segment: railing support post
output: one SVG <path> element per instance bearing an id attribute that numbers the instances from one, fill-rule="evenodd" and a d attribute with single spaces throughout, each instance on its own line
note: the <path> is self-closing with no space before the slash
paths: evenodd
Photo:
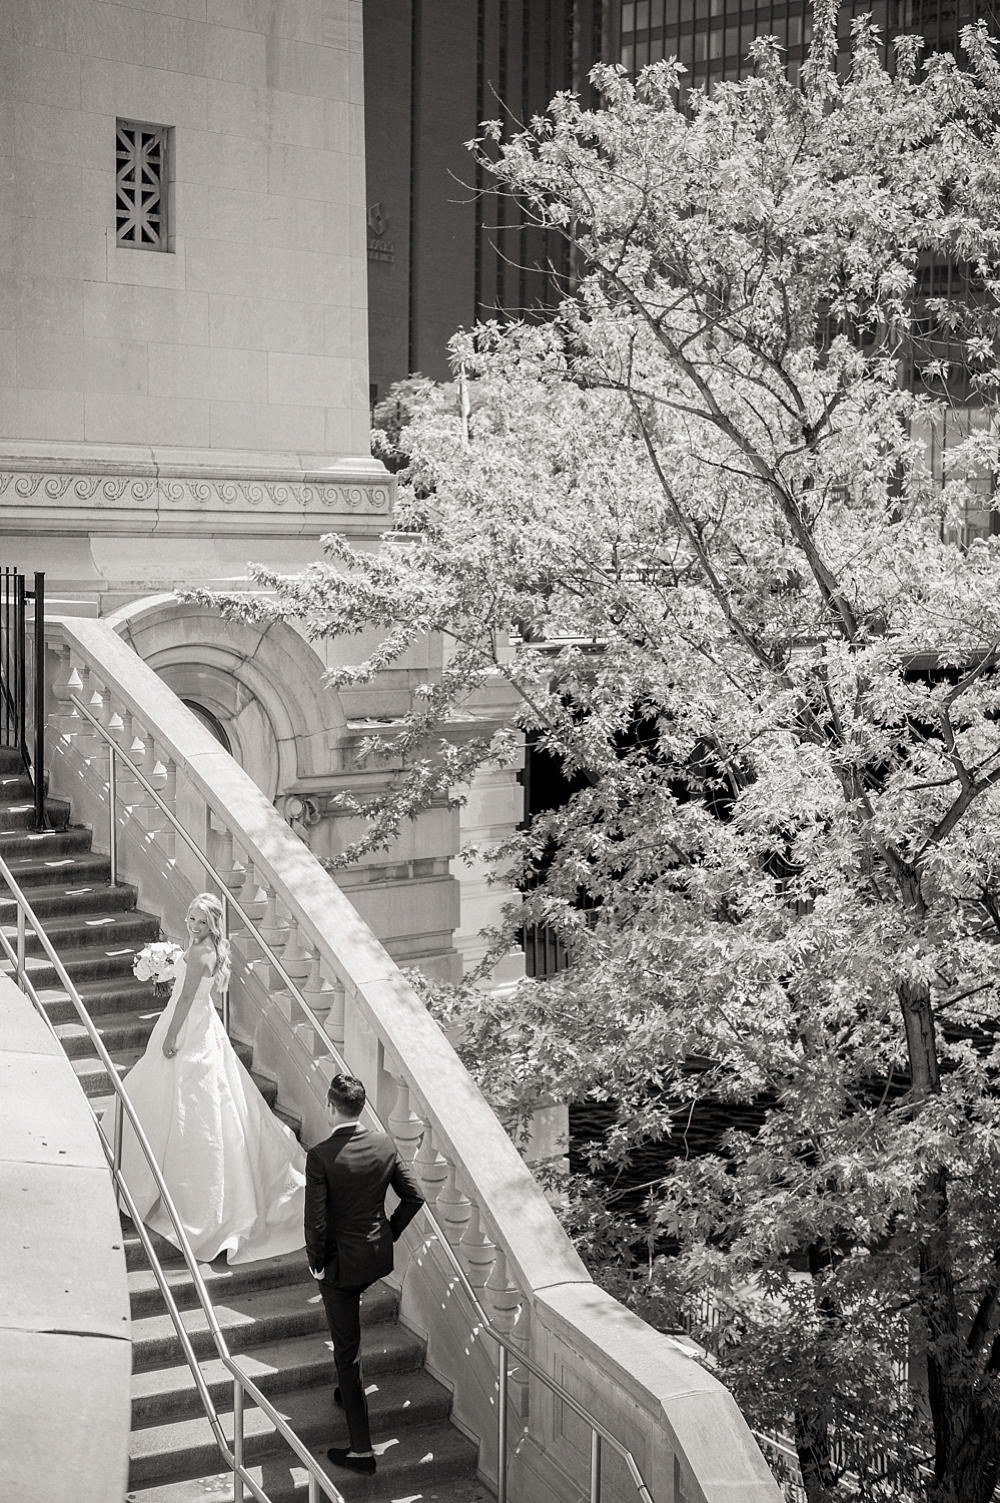
<path id="1" fill-rule="evenodd" d="M 36 571 L 34 575 L 34 714 L 35 718 L 33 767 L 34 777 L 35 830 L 41 832 L 45 827 L 45 604 L 44 573 Z"/>
<path id="2" fill-rule="evenodd" d="M 590 1503 L 601 1503 L 601 1449 L 602 1445 L 601 1436 L 596 1430 L 592 1430 L 591 1441 Z"/>
<path id="3" fill-rule="evenodd" d="M 115 888 L 118 883 L 116 802 L 117 804 L 117 759 L 115 746 L 110 742 L 108 747 L 109 763 L 108 799 L 109 803 L 109 844 L 110 866 L 110 885 Z"/>
<path id="4" fill-rule="evenodd" d="M 234 1435 L 233 1444 L 234 1466 L 234 1488 L 233 1495 L 234 1503 L 244 1503 L 244 1487 L 242 1474 L 243 1462 L 243 1444 L 244 1394 L 240 1380 L 234 1377 Z"/>
<path id="5" fill-rule="evenodd" d="M 227 978 L 222 998 L 223 1022 L 226 1034 L 230 1037 L 230 995 L 231 971 Z M 223 887 L 221 896 L 222 918 L 222 929 L 223 937 L 228 940 L 229 936 L 229 904 Z"/>
<path id="6" fill-rule="evenodd" d="M 116 1176 L 121 1170 L 124 1115 L 121 1098 L 116 1092 L 115 1099 L 115 1110 L 113 1136 L 113 1166 Z"/>
<path id="7" fill-rule="evenodd" d="M 17 917 L 17 953 L 18 985 L 25 991 L 26 950 L 25 910 L 19 905 Z"/>
<path id="8" fill-rule="evenodd" d="M 498 1358 L 497 1427 L 498 1465 L 496 1503 L 507 1503 L 507 1424 L 508 1402 L 508 1355 L 506 1347 L 500 1344 Z"/>

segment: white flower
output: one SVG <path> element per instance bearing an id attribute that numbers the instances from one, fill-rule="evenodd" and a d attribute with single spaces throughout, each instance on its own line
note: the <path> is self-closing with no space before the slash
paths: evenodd
<path id="1" fill-rule="evenodd" d="M 141 981 L 152 981 L 158 984 L 174 978 L 176 971 L 176 964 L 183 953 L 182 948 L 174 942 L 165 941 L 148 943 L 135 956 L 133 962 L 133 974 Z"/>

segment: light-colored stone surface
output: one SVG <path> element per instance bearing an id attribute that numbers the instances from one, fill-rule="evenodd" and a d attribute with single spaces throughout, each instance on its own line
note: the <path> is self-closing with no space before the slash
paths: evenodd
<path id="1" fill-rule="evenodd" d="M 731 1395 L 676 1343 L 654 1331 L 594 1286 L 539 1188 L 447 1040 L 371 930 L 257 788 L 156 676 L 102 621 L 65 619 L 56 629 L 97 680 L 111 691 L 112 704 L 154 731 L 159 753 L 175 760 L 191 831 L 213 824 L 228 830 L 260 883 L 270 886 L 298 925 L 298 941 L 319 955 L 326 979 L 340 990 L 339 1019 L 335 1022 L 331 995 L 328 1024 L 303 1022 L 275 969 L 256 956 L 237 996 L 235 1020 L 279 1082 L 280 1097 L 300 1113 L 307 1129 L 320 1120 L 324 1085 L 336 1066 L 328 1040 L 340 1039 L 343 1057 L 383 1112 L 394 1103 L 394 1079 L 405 1077 L 411 1109 L 433 1132 L 429 1143 L 455 1170 L 454 1182 L 477 1204 L 489 1241 L 502 1248 L 506 1262 L 492 1264 L 499 1281 L 486 1289 L 486 1305 L 513 1319 L 530 1355 L 632 1451 L 656 1503 L 780 1503 L 780 1494 Z M 482 1474 L 495 1477 L 495 1393 L 478 1335 L 482 1322 L 449 1271 L 442 1246 L 415 1222 L 407 1243 L 401 1315 L 427 1334 L 432 1365 L 450 1386 L 460 1385 L 470 1360 L 474 1378 L 460 1394 L 456 1411 L 465 1427 L 481 1440 Z M 573 1503 L 587 1487 L 590 1430 L 552 1392 L 526 1375 L 514 1357 L 511 1376 L 512 1407 L 526 1426 L 512 1460 L 511 1494 L 533 1503 Z M 71 731 L 63 771 L 97 821 L 102 812 L 102 774 L 86 761 L 86 738 L 76 762 Z M 634 1488 L 619 1459 L 608 1456 L 603 1495 L 612 1503 L 634 1498 Z M 197 875 L 197 862 L 180 860 L 167 876 L 174 888 Z"/>
<path id="2" fill-rule="evenodd" d="M 324 317 L 324 308 L 365 308 L 366 266 L 362 99 L 360 86 L 361 0 L 326 0 L 294 5 L 149 5 L 146 0 L 12 0 L 4 10 L 3 121 L 0 143 L 10 194 L 0 215 L 0 330 L 14 358 L 0 361 L 0 437 L 33 442 L 42 456 L 49 440 L 240 449 L 302 447 L 342 455 L 368 453 L 367 349 L 363 323 Z M 169 126 L 171 228 L 165 253 L 117 246 L 115 228 L 116 116 Z M 225 318 L 220 303 L 252 298 L 252 316 Z"/>
<path id="3" fill-rule="evenodd" d="M 0 977 L 0 1497 L 23 1503 L 122 1503 L 127 1484 L 131 1357 L 128 1295 L 120 1223 L 96 1123 L 68 1059 L 30 1002 L 7 977 Z"/>

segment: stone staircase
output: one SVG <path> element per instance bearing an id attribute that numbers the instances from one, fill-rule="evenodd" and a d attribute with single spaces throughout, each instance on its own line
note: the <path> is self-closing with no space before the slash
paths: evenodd
<path id="1" fill-rule="evenodd" d="M 111 888 L 109 860 L 91 851 L 91 831 L 72 824 L 67 804 L 47 800 L 48 830 L 34 833 L 31 789 L 16 753 L 0 747 L 0 849 L 88 1008 L 120 1075 L 141 1055 L 164 1000 L 132 975 L 132 957 L 142 945 L 159 936 L 159 919 L 136 908 L 137 890 L 124 884 Z M 378 1283 L 363 1300 L 363 1357 L 379 1472 L 368 1478 L 327 1468 L 345 1498 L 461 1503 L 488 1503 L 489 1493 L 476 1477 L 476 1448 L 450 1422 L 450 1394 L 423 1370 L 424 1343 L 398 1322 L 398 1299 L 390 1284 Z M 302 1252 L 230 1268 L 223 1258 L 201 1269 L 231 1352 L 245 1357 L 248 1373 L 324 1465 L 327 1446 L 347 1443 L 346 1426 L 333 1398 L 335 1377 L 322 1303 Z M 233 1498 L 232 1476 L 226 1473 L 171 1321 L 135 1228 L 122 1218 L 131 1302 L 133 1355 L 131 1467 L 128 1498 L 133 1503 L 220 1503 Z M 88 1097 L 100 1116 L 112 1107 L 113 1096 L 107 1074 L 41 946 L 27 937 L 28 971 Z M 228 1439 L 232 1441 L 233 1385 L 218 1358 L 183 1259 L 168 1242 L 152 1237 Z M 245 1462 L 273 1503 L 305 1503 L 307 1475 L 261 1411 L 249 1406 L 245 1414 Z M 271 1108 L 297 1132 L 299 1121 L 277 1107 L 277 1085 L 252 1069 L 252 1049 L 237 1042 L 236 1048 Z M 0 882 L 0 922 L 12 943 L 16 934 L 16 907 Z"/>

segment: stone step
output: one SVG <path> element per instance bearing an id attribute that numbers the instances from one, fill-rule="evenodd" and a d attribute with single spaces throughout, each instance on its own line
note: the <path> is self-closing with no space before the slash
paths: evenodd
<path id="1" fill-rule="evenodd" d="M 137 888 L 122 883 L 112 887 L 110 883 L 78 880 L 67 882 L 63 878 L 64 874 L 59 872 L 60 881 L 36 886 L 20 882 L 26 901 L 48 931 L 51 920 L 59 921 L 73 917 L 93 917 L 118 912 L 131 912 L 137 909 Z M 0 923 L 9 924 L 16 920 L 17 906 L 13 898 L 0 896 Z"/>
<path id="2" fill-rule="evenodd" d="M 143 1051 L 163 1007 L 163 1002 L 155 998 L 156 1006 L 146 1011 L 124 1012 L 101 1016 L 92 1016 L 92 1020 L 109 1052 L 114 1056 L 119 1053 Z M 77 1020 L 56 1024 L 56 1033 L 67 1055 L 73 1060 L 94 1054 L 93 1046 L 84 1025 Z"/>
<path id="3" fill-rule="evenodd" d="M 133 945 L 133 953 L 147 943 L 158 938 L 160 930 L 160 919 L 139 910 L 128 912 L 101 912 L 89 917 L 84 913 L 55 918 L 44 922 L 44 928 L 53 947 L 62 960 L 66 951 L 78 951 L 92 947 L 119 949 L 127 945 Z M 26 940 L 26 954 L 38 957 L 44 953 L 40 939 L 30 931 Z M 5 934 L 12 942 L 16 937 L 16 925 L 6 921 L 2 927 Z"/>
<path id="4" fill-rule="evenodd" d="M 22 768 L 0 769 L 0 804 L 15 802 L 33 801 L 34 796 L 33 785 L 30 777 Z"/>
<path id="5" fill-rule="evenodd" d="M 63 948 L 52 942 L 66 971 L 77 986 L 94 984 L 103 980 L 120 982 L 133 981 L 132 966 L 135 955 L 146 941 L 133 937 L 127 941 L 121 935 L 111 936 L 105 931 L 102 936 L 104 944 L 96 943 L 83 948 Z M 59 986 L 59 979 L 52 963 L 43 955 L 27 954 L 26 966 L 29 977 L 37 990 L 56 990 Z M 1 961 L 0 971 L 11 971 L 9 962 Z"/>
<path id="6" fill-rule="evenodd" d="M 330 1336 L 326 1332 L 284 1341 L 263 1344 L 241 1358 L 244 1369 L 269 1399 L 289 1391 L 329 1385 L 335 1381 Z M 132 1382 L 132 1426 L 137 1429 L 176 1419 L 202 1416 L 202 1402 L 189 1367 L 185 1364 L 135 1373 Z M 425 1348 L 422 1340 L 399 1324 L 385 1322 L 364 1328 L 362 1335 L 362 1362 L 367 1386 L 376 1383 L 386 1374 L 412 1371 L 421 1367 Z M 219 1412 L 233 1409 L 233 1381 L 220 1359 L 201 1363 L 201 1373 Z"/>
<path id="7" fill-rule="evenodd" d="M 199 1265 L 199 1269 L 213 1304 L 228 1301 L 243 1293 L 282 1286 L 311 1285 L 310 1292 L 315 1292 L 315 1282 L 309 1274 L 304 1251 L 300 1250 L 293 1253 L 242 1264 L 229 1265 L 223 1256 L 209 1263 Z M 137 1268 L 127 1274 L 132 1319 L 165 1312 L 165 1305 L 154 1275 L 150 1269 Z M 192 1309 L 198 1302 L 193 1280 L 182 1258 L 163 1270 L 174 1301 L 180 1309 Z"/>
<path id="8" fill-rule="evenodd" d="M 46 844 L 31 854 L 9 857 L 2 841 L 11 837 L 0 837 L 0 853 L 7 862 L 15 879 L 22 888 L 36 891 L 45 886 L 71 886 L 77 883 L 110 884 L 110 863 L 107 857 L 91 851 L 89 847 L 89 831 L 83 831 L 88 838 L 87 844 L 80 849 L 61 852 Z M 79 832 L 74 829 L 63 833 L 75 835 Z M 5 891 L 5 884 L 0 880 L 0 892 Z"/>
<path id="9" fill-rule="evenodd" d="M 435 1445 L 447 1446 L 447 1439 L 456 1434 L 447 1423 L 451 1394 L 421 1368 L 403 1374 L 384 1374 L 380 1382 L 367 1385 L 373 1447 L 382 1444 L 389 1450 L 408 1442 L 415 1452 L 433 1455 Z M 218 1448 L 205 1415 L 132 1431 L 130 1450 L 129 1485 L 206 1475 L 217 1465 Z M 348 1443 L 345 1420 L 333 1400 L 333 1383 L 283 1393 L 279 1410 L 308 1448 Z M 287 1449 L 271 1420 L 259 1408 L 247 1406 L 244 1418 L 244 1457 L 247 1464 L 256 1462 Z M 227 1440 L 232 1441 L 233 1418 L 231 1408 L 218 1416 Z"/>
<path id="10" fill-rule="evenodd" d="M 19 799 L 10 799 L 0 798 L 0 830 L 5 832 L 35 829 L 35 812 L 34 797 L 29 785 L 29 790 L 26 797 Z M 63 830 L 69 821 L 70 807 L 68 803 L 60 799 L 45 798 L 44 809 L 46 825 L 53 830 Z"/>
<path id="11" fill-rule="evenodd" d="M 323 1332 L 327 1330 L 320 1292 L 297 1283 L 289 1288 L 246 1293 L 216 1307 L 216 1317 L 232 1352 L 248 1351 L 260 1345 Z M 132 1323 L 133 1373 L 183 1361 L 181 1346 L 169 1315 L 159 1314 L 140 1318 Z M 380 1282 L 367 1291 L 362 1301 L 362 1324 L 367 1326 L 396 1318 L 397 1296 L 389 1286 Z M 197 1357 L 215 1357 L 215 1347 L 203 1312 L 200 1308 L 180 1313 Z"/>
<path id="12" fill-rule="evenodd" d="M 16 878 L 21 881 L 15 862 L 24 859 L 33 863 L 45 863 L 90 852 L 92 836 L 91 829 L 80 826 L 68 826 L 64 828 L 36 832 L 14 831 L 8 830 L 0 831 L 0 855 L 11 867 Z"/>
<path id="13" fill-rule="evenodd" d="M 101 1019 L 102 1024 L 118 1013 L 141 1013 L 162 1010 L 168 1000 L 166 995 L 156 996 L 151 982 L 141 982 L 132 975 L 130 964 L 128 974 L 99 981 L 79 983 L 78 989 L 87 1011 L 93 1020 Z M 55 1024 L 75 1021 L 78 1017 L 75 1007 L 63 987 L 40 988 L 39 996 L 49 1018 Z"/>
<path id="14" fill-rule="evenodd" d="M 374 1479 L 368 1479 L 342 1473 L 330 1465 L 323 1448 L 314 1454 L 327 1474 L 335 1473 L 334 1485 L 348 1503 L 373 1497 L 384 1503 L 465 1503 L 493 1503 L 494 1495 L 472 1470 L 449 1478 L 419 1472 L 420 1462 L 411 1463 L 408 1457 L 393 1464 L 391 1449 L 385 1451 Z M 129 1490 L 127 1503 L 233 1503 L 234 1496 L 232 1474 L 227 1472 L 193 1481 L 182 1481 Z M 247 1469 L 255 1482 L 274 1503 L 308 1503 L 308 1487 L 305 1471 L 287 1449 L 283 1456 L 266 1465 Z M 371 1480 L 379 1485 L 366 1492 Z M 406 1465 L 412 1466 L 412 1474 L 407 1476 Z M 249 1499 L 249 1488 L 243 1495 Z"/>
<path id="15" fill-rule="evenodd" d="M 22 772 L 24 768 L 24 761 L 19 746 L 0 746 L 0 771 L 4 774 L 11 774 Z"/>

